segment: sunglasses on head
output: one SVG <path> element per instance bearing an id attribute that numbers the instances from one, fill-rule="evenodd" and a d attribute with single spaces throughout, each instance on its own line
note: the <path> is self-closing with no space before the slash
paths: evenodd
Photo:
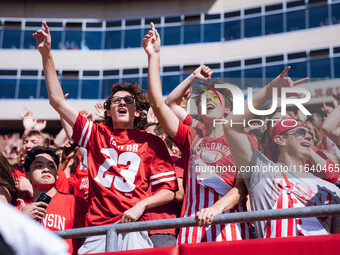
<path id="1" fill-rule="evenodd" d="M 114 96 L 112 98 L 112 102 L 115 104 L 119 104 L 123 98 L 123 100 L 124 100 L 126 104 L 132 104 L 134 102 L 135 98 L 132 96 L 126 96 L 122 97 Z"/>
<path id="2" fill-rule="evenodd" d="M 295 128 L 297 129 L 290 130 L 283 133 L 280 135 L 289 134 L 294 134 L 295 138 L 296 137 L 300 136 L 305 137 L 307 133 L 313 138 L 314 138 L 314 136 L 312 132 L 303 128 Z"/>

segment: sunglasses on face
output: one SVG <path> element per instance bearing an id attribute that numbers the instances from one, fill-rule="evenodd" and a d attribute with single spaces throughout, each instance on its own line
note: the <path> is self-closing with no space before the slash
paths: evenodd
<path id="1" fill-rule="evenodd" d="M 290 130 L 286 132 L 285 131 L 282 135 L 286 134 L 290 135 L 288 134 L 294 134 L 295 138 L 296 137 L 300 136 L 305 137 L 307 133 L 312 137 L 313 140 L 314 136 L 312 132 L 307 130 L 303 128 L 295 128 L 297 129 Z"/>
<path id="2" fill-rule="evenodd" d="M 134 103 L 135 98 L 132 96 L 126 96 L 122 97 L 114 96 L 112 98 L 112 102 L 115 104 L 119 104 L 123 98 L 123 100 L 124 100 L 126 104 L 130 104 Z"/>

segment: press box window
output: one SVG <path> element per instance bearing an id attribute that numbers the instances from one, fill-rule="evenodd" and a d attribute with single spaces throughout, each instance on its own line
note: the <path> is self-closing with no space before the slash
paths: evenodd
<path id="1" fill-rule="evenodd" d="M 83 43 L 81 43 L 81 49 L 84 49 L 97 50 L 102 48 L 102 32 L 100 31 L 88 31 L 86 32 L 85 33 L 85 42 Z"/>
<path id="2" fill-rule="evenodd" d="M 265 18 L 265 34 L 268 35 L 272 34 L 281 33 L 283 32 L 283 13 L 279 13 L 279 14 L 266 15 Z"/>
<path id="3" fill-rule="evenodd" d="M 19 85 L 19 99 L 32 99 L 36 98 L 37 90 L 37 86 L 38 80 L 36 79 L 21 79 Z"/>
<path id="4" fill-rule="evenodd" d="M 293 11 L 287 12 L 287 31 L 294 31 L 304 29 L 306 28 L 305 15 L 305 10 L 296 10 L 298 11 Z"/>
<path id="5" fill-rule="evenodd" d="M 64 49 L 68 49 L 77 50 L 81 48 L 82 34 L 82 29 L 81 31 L 82 25 L 82 23 L 74 22 L 70 22 L 66 24 L 65 39 Z"/>
<path id="6" fill-rule="evenodd" d="M 180 76 L 178 75 L 167 75 L 162 77 L 163 91 L 164 95 L 169 95 L 172 90 L 180 83 Z"/>
<path id="7" fill-rule="evenodd" d="M 261 17 L 257 17 L 253 18 L 246 18 L 244 21 L 245 33 L 245 37 L 252 37 L 261 36 L 262 32 L 261 25 Z"/>
<path id="8" fill-rule="evenodd" d="M 225 41 L 233 40 L 242 38 L 241 37 L 241 22 L 240 20 L 237 20 L 233 21 L 228 21 L 224 23 L 224 37 Z"/>
<path id="9" fill-rule="evenodd" d="M 204 42 L 214 42 L 221 41 L 221 23 L 213 23 L 209 24 L 204 24 Z"/>
<path id="10" fill-rule="evenodd" d="M 98 99 L 99 97 L 99 87 L 100 81 L 98 80 L 82 80 L 81 98 L 86 99 Z"/>
<path id="11" fill-rule="evenodd" d="M 172 26 L 170 27 L 164 27 L 164 45 L 176 45 L 180 44 L 181 32 L 181 26 Z"/>
<path id="12" fill-rule="evenodd" d="M 124 48 L 131 48 L 140 47 L 141 45 L 141 29 L 129 29 L 125 30 L 125 39 Z"/>
<path id="13" fill-rule="evenodd" d="M 327 56 L 327 58 L 316 59 L 312 59 L 310 60 L 311 76 L 312 80 L 316 80 L 329 79 L 331 78 L 330 60 Z"/>
<path id="14" fill-rule="evenodd" d="M 122 31 L 120 30 L 116 31 L 106 31 L 105 42 L 105 49 L 117 49 L 121 48 L 121 35 Z"/>
<path id="15" fill-rule="evenodd" d="M 309 7 L 309 27 L 311 28 L 315 27 L 319 27 L 327 25 L 329 25 L 328 12 L 328 5 L 322 5 L 320 6 L 315 6 Z"/>
<path id="16" fill-rule="evenodd" d="M 303 78 L 307 77 L 307 62 L 305 61 L 301 61 L 303 62 L 288 63 L 289 66 L 291 66 L 291 68 L 288 73 L 288 76 L 292 78 L 294 81 Z"/>
<path id="17" fill-rule="evenodd" d="M 201 32 L 201 28 L 200 24 L 188 24 L 184 25 L 184 44 L 199 43 L 200 43 Z"/>
<path id="18" fill-rule="evenodd" d="M 15 94 L 16 84 L 17 80 L 15 79 L 0 79 L 0 98 L 5 99 L 13 99 L 15 98 Z"/>
<path id="19" fill-rule="evenodd" d="M 111 85 L 115 84 L 119 82 L 119 81 L 118 77 L 117 79 L 103 79 L 102 86 L 102 93 L 101 97 L 102 99 L 106 99 L 110 94 L 111 96 Z"/>

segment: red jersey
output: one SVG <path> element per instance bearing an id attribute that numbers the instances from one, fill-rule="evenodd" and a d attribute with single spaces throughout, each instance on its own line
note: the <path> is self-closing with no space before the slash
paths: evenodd
<path id="1" fill-rule="evenodd" d="M 104 123 L 93 123 L 81 115 L 78 115 L 73 131 L 73 140 L 83 147 L 87 149 L 87 155 L 89 175 L 89 211 L 86 218 L 86 225 L 90 226 L 112 224 L 120 220 L 123 213 L 132 207 L 138 202 L 149 196 L 147 191 L 151 184 L 152 192 L 155 193 L 162 189 L 177 190 L 177 183 L 175 173 L 172 166 L 170 157 L 164 142 L 158 137 L 141 130 L 129 129 L 114 129 L 113 131 Z"/>
<path id="2" fill-rule="evenodd" d="M 88 199 L 89 183 L 88 173 L 88 169 L 81 164 L 80 156 L 78 154 L 79 162 L 76 169 L 71 175 L 68 179 L 70 193 L 75 195 L 78 196 Z"/>
<path id="3" fill-rule="evenodd" d="M 55 184 L 58 191 L 64 193 L 69 193 L 69 191 L 68 182 L 65 174 L 63 170 L 59 169 L 58 170 L 58 177 Z M 17 178 L 22 177 L 20 176 L 27 178 L 26 176 L 26 172 L 23 166 L 16 166 L 18 167 L 14 168 L 15 175 L 13 175 L 13 178 Z M 16 174 L 16 177 L 15 176 Z"/>
<path id="4" fill-rule="evenodd" d="M 156 207 L 148 210 L 146 214 L 148 218 L 148 220 L 153 220 L 170 219 L 175 218 L 180 216 L 181 204 L 182 203 L 178 203 L 172 202 L 158 207 Z M 184 168 L 184 162 L 182 158 L 183 157 L 175 156 L 171 156 L 171 158 L 177 178 L 183 178 Z M 149 235 L 156 234 L 171 234 L 176 235 L 176 229 L 174 228 L 172 229 L 165 229 L 153 230 L 149 231 Z"/>
<path id="5" fill-rule="evenodd" d="M 236 171 L 228 171 L 220 173 L 214 172 L 211 179 L 206 173 L 204 168 L 215 166 L 227 167 L 235 165 L 230 153 L 229 147 L 224 136 L 217 138 L 212 138 L 204 136 L 201 129 L 194 128 L 179 122 L 177 133 L 173 140 L 180 149 L 184 158 L 185 170 L 185 187 L 186 189 L 181 216 L 184 217 L 194 217 L 196 212 L 204 208 L 211 206 L 224 196 L 232 187 L 234 183 Z M 207 228 L 195 227 L 189 227 L 180 229 L 178 239 L 178 243 L 195 243 L 211 241 L 223 241 L 244 239 L 249 238 L 249 230 L 248 223 L 234 223 L 230 224 L 213 225 Z M 245 203 L 240 203 L 233 209 L 224 213 L 238 211 L 246 211 Z"/>

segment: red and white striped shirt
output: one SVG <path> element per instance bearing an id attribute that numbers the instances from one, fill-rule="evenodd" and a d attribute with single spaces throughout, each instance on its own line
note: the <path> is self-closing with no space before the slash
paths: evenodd
<path id="1" fill-rule="evenodd" d="M 203 167 L 235 165 L 232 159 L 227 142 L 224 137 L 216 138 L 204 137 L 202 131 L 179 122 L 179 126 L 176 136 L 173 140 L 180 149 L 185 162 L 185 194 L 181 216 L 184 217 L 193 217 L 198 210 L 211 206 L 224 196 L 231 188 L 234 183 L 236 172 L 232 173 L 214 174 L 210 177 L 204 173 L 200 173 L 195 169 L 200 169 L 199 167 Z M 178 243 L 194 243 L 216 241 L 224 241 L 245 239 L 249 238 L 249 228 L 247 223 L 227 224 L 214 225 L 207 228 L 195 227 L 188 227 L 180 229 L 178 239 Z M 241 203 L 231 210 L 224 213 L 227 213 L 246 210 L 244 203 Z"/>

